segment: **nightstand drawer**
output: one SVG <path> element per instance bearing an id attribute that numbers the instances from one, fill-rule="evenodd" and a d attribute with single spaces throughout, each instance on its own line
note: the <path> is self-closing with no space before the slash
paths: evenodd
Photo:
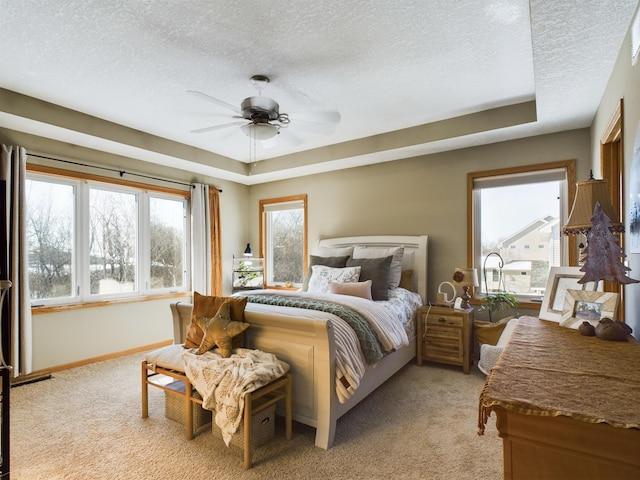
<path id="1" fill-rule="evenodd" d="M 432 314 L 428 314 L 426 320 L 427 326 L 427 330 L 433 326 L 440 325 L 454 327 L 462 327 L 464 322 L 464 318 L 460 316 L 449 315 L 443 314 L 438 315 Z"/>
<path id="2" fill-rule="evenodd" d="M 440 338 L 445 340 L 449 339 L 457 341 L 461 341 L 462 337 L 462 330 L 459 328 L 454 328 L 450 326 L 445 326 L 428 324 L 426 330 L 424 334 L 425 338 Z"/>
<path id="3" fill-rule="evenodd" d="M 463 360 L 463 355 L 462 340 L 448 339 L 447 340 L 439 339 L 436 341 L 427 337 L 424 342 L 424 359 L 429 360 L 446 363 L 451 363 L 455 365 L 461 365 Z"/>
<path id="4" fill-rule="evenodd" d="M 460 364 L 463 359 L 463 338 L 461 328 L 451 327 L 453 326 L 428 325 L 423 340 L 423 349 L 425 359 L 438 361 L 448 363 Z"/>

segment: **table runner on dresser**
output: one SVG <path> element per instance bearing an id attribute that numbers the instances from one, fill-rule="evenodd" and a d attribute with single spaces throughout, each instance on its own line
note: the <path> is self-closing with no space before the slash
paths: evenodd
<path id="1" fill-rule="evenodd" d="M 488 377 L 480 397 L 478 431 L 481 436 L 492 410 L 497 406 L 526 415 L 551 416 L 568 416 L 581 421 L 592 423 L 606 423 L 615 427 L 640 429 L 640 344 L 634 341 L 620 342 L 602 340 L 596 337 L 582 336 L 578 330 L 560 327 L 557 323 L 544 321 L 534 317 L 522 317 L 498 361 Z"/>

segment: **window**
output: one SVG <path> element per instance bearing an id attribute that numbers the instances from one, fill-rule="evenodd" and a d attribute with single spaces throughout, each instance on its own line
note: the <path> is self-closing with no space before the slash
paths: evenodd
<path id="1" fill-rule="evenodd" d="M 27 237 L 29 257 L 29 277 L 32 305 L 47 305 L 88 302 L 117 298 L 165 293 L 173 291 L 186 291 L 188 287 L 188 245 L 189 235 L 187 194 L 180 192 L 153 191 L 149 188 L 83 179 L 29 172 L 26 183 L 27 207 Z"/>
<path id="2" fill-rule="evenodd" d="M 149 196 L 150 211 L 149 220 L 149 238 L 150 252 L 149 277 L 151 290 L 174 289 L 178 288 L 186 289 L 187 285 L 186 278 L 186 244 L 187 238 L 186 221 L 187 217 L 185 202 L 168 197 Z"/>
<path id="3" fill-rule="evenodd" d="M 138 262 L 136 245 L 138 236 L 137 207 L 138 199 L 136 194 L 105 190 L 98 188 L 89 188 L 89 253 L 90 295 L 114 294 L 138 291 L 137 283 L 136 266 Z"/>
<path id="4" fill-rule="evenodd" d="M 32 298 L 45 299 L 56 298 L 69 299 L 75 296 L 76 275 L 75 234 L 75 208 L 76 186 L 71 183 L 53 183 L 44 179 L 40 180 L 26 179 L 26 196 L 28 208 L 27 229 L 29 260 L 29 285 Z"/>
<path id="5" fill-rule="evenodd" d="M 264 259 L 266 286 L 301 286 L 306 268 L 307 248 L 307 224 L 306 220 L 307 206 L 307 198 L 305 194 L 296 196 L 264 200 L 260 201 L 261 254 Z"/>
<path id="6" fill-rule="evenodd" d="M 469 220 L 472 250 L 470 254 L 470 263 L 478 270 L 480 278 L 480 292 L 484 294 L 503 290 L 515 293 L 523 301 L 534 296 L 538 297 L 544 290 L 550 267 L 563 265 L 569 257 L 567 237 L 561 235 L 562 226 L 568 215 L 569 185 L 574 186 L 574 161 L 567 161 L 509 169 L 470 173 L 468 177 L 470 200 Z M 530 245 L 539 245 L 533 250 Z"/>

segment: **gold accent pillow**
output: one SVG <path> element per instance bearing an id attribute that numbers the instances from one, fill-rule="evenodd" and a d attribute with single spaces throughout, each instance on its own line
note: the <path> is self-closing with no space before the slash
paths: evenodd
<path id="1" fill-rule="evenodd" d="M 245 322 L 244 313 L 247 301 L 247 297 L 228 297 L 206 296 L 194 291 L 194 300 L 191 321 L 185 339 L 184 348 L 199 348 L 205 333 L 196 321 L 196 316 L 212 317 L 216 314 L 225 301 L 230 301 L 230 311 L 232 320 L 240 322 Z M 233 339 L 233 347 L 241 347 L 243 338 L 240 336 Z"/>
<path id="2" fill-rule="evenodd" d="M 231 318 L 231 302 L 225 301 L 213 318 L 200 315 L 196 315 L 196 321 L 204 333 L 202 341 L 198 349 L 194 354 L 198 355 L 202 354 L 218 345 L 220 353 L 223 358 L 230 358 L 232 350 L 232 338 L 241 334 L 249 327 L 248 323 L 233 321 Z"/>
<path id="3" fill-rule="evenodd" d="M 407 270 L 403 270 L 401 276 L 399 287 L 413 292 L 414 291 L 413 286 L 413 271 L 414 270 L 411 269 Z"/>

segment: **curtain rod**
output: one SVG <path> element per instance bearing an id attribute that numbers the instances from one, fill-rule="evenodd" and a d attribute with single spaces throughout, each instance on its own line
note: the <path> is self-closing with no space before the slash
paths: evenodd
<path id="1" fill-rule="evenodd" d="M 81 166 L 86 167 L 99 169 L 118 173 L 122 177 L 126 174 L 128 175 L 141 177 L 154 180 L 188 186 L 195 188 L 195 186 L 190 183 L 186 183 L 178 181 L 161 178 L 142 174 L 127 172 L 123 170 L 120 170 L 107 167 L 91 165 L 78 162 L 60 159 L 31 153 L 27 153 L 28 156 L 50 160 L 60 162 Z M 223 189 L 216 188 L 221 194 Z"/>

